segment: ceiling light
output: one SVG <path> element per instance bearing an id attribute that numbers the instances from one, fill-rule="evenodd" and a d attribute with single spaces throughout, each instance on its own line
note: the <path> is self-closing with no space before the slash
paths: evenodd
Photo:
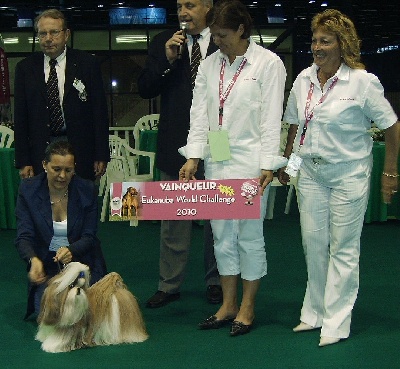
<path id="1" fill-rule="evenodd" d="M 116 37 L 116 43 L 145 43 L 147 42 L 147 38 L 146 35 L 120 35 Z"/>
<path id="2" fill-rule="evenodd" d="M 8 38 L 3 38 L 3 43 L 6 44 L 18 44 L 19 42 L 19 38 L 17 37 L 12 37 Z"/>

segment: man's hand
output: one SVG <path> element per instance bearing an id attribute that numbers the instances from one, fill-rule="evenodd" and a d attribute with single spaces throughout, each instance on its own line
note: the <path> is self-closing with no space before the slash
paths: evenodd
<path id="1" fill-rule="evenodd" d="M 19 170 L 19 174 L 21 179 L 33 177 L 34 175 L 33 166 L 24 166 Z"/>
<path id="2" fill-rule="evenodd" d="M 94 169 L 95 177 L 98 178 L 104 175 L 107 167 L 108 162 L 99 161 L 95 161 L 94 164 Z"/>
<path id="3" fill-rule="evenodd" d="M 183 30 L 179 30 L 166 42 L 165 46 L 165 50 L 166 56 L 170 64 L 171 64 L 177 59 L 178 55 L 178 47 L 179 47 L 186 42 L 186 40 L 183 34 Z"/>

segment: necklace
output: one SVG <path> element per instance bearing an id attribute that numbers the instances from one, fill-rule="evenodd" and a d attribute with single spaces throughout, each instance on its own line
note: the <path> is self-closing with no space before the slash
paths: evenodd
<path id="1" fill-rule="evenodd" d="M 67 190 L 64 194 L 59 200 L 55 201 L 50 201 L 50 204 L 53 205 L 61 202 L 68 194 L 68 188 Z"/>

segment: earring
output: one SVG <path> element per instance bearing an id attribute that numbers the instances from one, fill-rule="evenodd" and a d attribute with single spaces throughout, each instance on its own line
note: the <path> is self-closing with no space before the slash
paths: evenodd
<path id="1" fill-rule="evenodd" d="M 47 173 L 47 169 L 45 169 L 44 172 Z"/>

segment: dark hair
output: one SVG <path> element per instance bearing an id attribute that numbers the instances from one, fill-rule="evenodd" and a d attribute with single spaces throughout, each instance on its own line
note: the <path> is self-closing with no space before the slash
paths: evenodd
<path id="1" fill-rule="evenodd" d="M 49 18 L 58 19 L 62 20 L 62 28 L 64 29 L 68 29 L 67 22 L 63 13 L 57 9 L 47 9 L 38 15 L 35 19 L 34 24 L 34 28 L 37 33 L 38 29 L 38 23 L 41 18 Z"/>
<path id="2" fill-rule="evenodd" d="M 342 58 L 345 64 L 354 69 L 365 69 L 365 65 L 361 63 L 360 52 L 360 46 L 361 42 L 357 34 L 354 24 L 346 15 L 335 9 L 326 9 L 326 10 L 314 16 L 311 23 L 311 31 L 314 33 L 317 29 L 321 29 L 327 32 L 334 33 L 338 40 L 340 47 Z"/>
<path id="3" fill-rule="evenodd" d="M 58 140 L 60 141 L 55 141 L 49 144 L 46 149 L 45 152 L 44 162 L 48 163 L 51 161 L 51 157 L 54 155 L 60 155 L 62 156 L 71 155 L 75 157 L 75 154 L 72 146 L 68 141 L 62 140 Z"/>
<path id="4" fill-rule="evenodd" d="M 207 26 L 211 26 L 216 25 L 221 28 L 229 29 L 237 31 L 240 25 L 243 24 L 244 30 L 243 34 L 241 36 L 242 39 L 247 39 L 250 37 L 252 26 L 252 19 L 245 5 L 241 1 L 237 0 L 220 0 L 210 10 L 207 14 L 206 17 Z"/>

